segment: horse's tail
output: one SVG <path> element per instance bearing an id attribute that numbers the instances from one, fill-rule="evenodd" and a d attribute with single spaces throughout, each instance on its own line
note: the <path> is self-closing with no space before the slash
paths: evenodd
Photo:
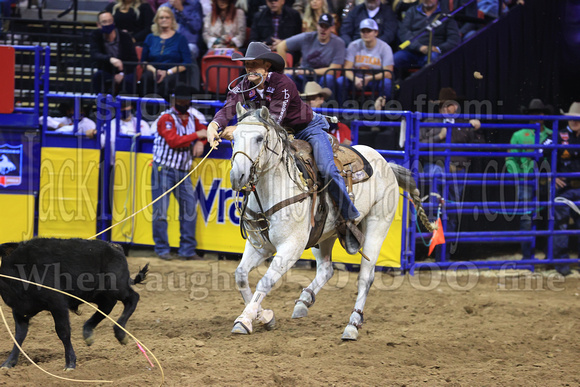
<path id="1" fill-rule="evenodd" d="M 416 186 L 415 181 L 410 170 L 404 167 L 394 163 L 388 163 L 395 175 L 399 186 L 410 194 L 416 209 L 417 215 L 423 224 L 430 233 L 437 228 L 435 223 L 431 223 L 428 218 L 422 205 L 420 197 L 420 193 Z"/>

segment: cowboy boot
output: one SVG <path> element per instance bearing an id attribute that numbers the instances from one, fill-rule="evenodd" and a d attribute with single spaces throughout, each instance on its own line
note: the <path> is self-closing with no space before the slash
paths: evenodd
<path id="1" fill-rule="evenodd" d="M 361 249 L 365 239 L 364 235 L 352 220 L 346 221 L 345 245 L 344 247 L 348 254 L 353 255 L 357 253 Z"/>

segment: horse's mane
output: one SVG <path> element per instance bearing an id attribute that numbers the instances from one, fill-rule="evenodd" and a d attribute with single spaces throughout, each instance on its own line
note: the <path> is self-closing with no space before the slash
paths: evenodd
<path id="1" fill-rule="evenodd" d="M 304 190 L 302 180 L 299 175 L 299 171 L 294 161 L 292 148 L 290 142 L 290 136 L 286 129 L 279 124 L 268 114 L 268 119 L 262 118 L 260 112 L 262 108 L 258 109 L 253 109 L 248 111 L 238 118 L 238 124 L 242 124 L 242 121 L 247 118 L 253 118 L 264 125 L 267 129 L 272 128 L 281 142 L 283 148 L 282 157 L 289 177 L 295 182 L 297 186 Z M 293 165 L 293 167 L 289 166 Z"/>
<path id="2" fill-rule="evenodd" d="M 279 124 L 269 115 L 267 120 L 262 118 L 260 114 L 261 108 L 259 109 L 255 109 L 249 110 L 244 114 L 238 118 L 238 123 L 242 123 L 243 120 L 249 117 L 253 118 L 265 125 L 266 127 L 274 129 L 275 132 L 279 138 L 282 142 L 285 151 L 290 149 L 290 140 L 289 135 L 286 129 Z"/>

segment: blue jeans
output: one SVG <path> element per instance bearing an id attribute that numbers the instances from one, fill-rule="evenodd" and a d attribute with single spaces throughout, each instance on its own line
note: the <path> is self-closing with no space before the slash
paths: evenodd
<path id="1" fill-rule="evenodd" d="M 177 200 L 179 208 L 180 236 L 180 243 L 178 254 L 185 257 L 194 255 L 197 244 L 195 235 L 197 212 L 197 199 L 195 195 L 191 179 L 187 179 L 174 190 L 172 192 Z M 160 255 L 166 254 L 170 252 L 167 229 L 167 214 L 170 196 L 166 195 L 160 200 L 153 204 L 153 217 L 152 221 L 153 229 L 153 237 L 155 244 L 155 252 Z M 153 162 L 151 179 L 152 189 L 152 199 L 154 200 L 159 197 L 187 175 L 188 171 L 184 171 L 172 168 Z"/>
<path id="2" fill-rule="evenodd" d="M 519 185 L 516 186 L 517 197 L 518 203 L 518 208 L 520 208 L 526 212 L 532 212 L 533 209 L 531 208 L 529 203 L 533 200 L 534 196 L 534 187 L 530 185 L 526 185 L 525 181 L 521 181 Z M 520 216 L 520 230 L 532 230 L 532 213 L 526 213 Z M 522 255 L 522 259 L 531 259 L 533 251 L 532 243 L 528 242 L 521 242 Z"/>
<path id="3" fill-rule="evenodd" d="M 375 81 L 371 81 L 362 89 L 365 91 L 372 91 L 378 93 L 373 97 L 386 96 L 390 101 L 391 97 L 391 79 L 385 78 L 384 79 Z M 341 107 L 349 94 L 353 89 L 353 82 L 344 76 L 340 76 L 336 81 L 336 91 L 335 95 L 340 107 Z"/>
<path id="4" fill-rule="evenodd" d="M 320 173 L 322 175 L 325 185 L 330 181 L 328 187 L 328 191 L 331 197 L 337 205 L 344 220 L 353 220 L 360 215 L 349 197 L 344 180 L 340 174 L 334 162 L 334 157 L 331 144 L 326 133 L 329 127 L 327 120 L 320 114 L 314 113 L 314 117 L 308 126 L 304 129 L 296 133 L 295 138 L 306 141 L 312 146 L 315 160 Z"/>
<path id="5" fill-rule="evenodd" d="M 397 71 L 402 71 L 407 69 L 412 66 L 416 66 L 423 67 L 427 62 L 427 55 L 426 55 L 405 49 L 399 51 L 394 54 L 394 66 Z M 431 61 L 434 62 L 438 59 L 441 54 L 432 51 Z"/>
<path id="6" fill-rule="evenodd" d="M 574 220 L 576 227 L 580 227 L 580 218 L 569 206 L 555 206 L 555 229 L 560 230 L 568 230 L 568 221 L 571 216 Z M 569 258 L 569 250 L 568 245 L 569 239 L 568 235 L 553 236 L 553 259 L 564 259 Z M 580 201 L 580 188 L 573 189 L 569 189 L 557 195 L 557 196 L 565 198 L 573 202 Z M 569 272 L 569 265 L 559 265 L 555 267 L 560 273 Z"/>

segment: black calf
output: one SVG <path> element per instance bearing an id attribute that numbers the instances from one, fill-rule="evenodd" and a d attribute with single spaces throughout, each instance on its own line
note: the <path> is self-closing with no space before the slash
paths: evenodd
<path id="1" fill-rule="evenodd" d="M 123 304 L 125 309 L 117 322 L 124 327 L 137 305 L 140 296 L 130 286 L 142 282 L 148 270 L 148 265 L 141 269 L 135 278 L 131 279 L 123 250 L 120 246 L 98 240 L 37 238 L 23 243 L 8 243 L 0 245 L 0 254 L 2 258 L 0 274 L 16 277 L 62 290 L 74 295 L 88 302 L 96 303 L 99 309 L 109 315 L 119 299 Z M 16 339 L 20 347 L 26 337 L 30 319 L 42 310 L 49 310 L 53 317 L 57 334 L 64 346 L 66 364 L 65 369 L 74 369 L 76 365 L 76 358 L 71 342 L 69 309 L 76 312 L 82 302 L 52 290 L 10 279 L 0 277 L 0 294 L 5 303 L 11 307 L 15 323 Z M 84 323 L 83 334 L 86 344 L 91 345 L 94 341 L 93 329 L 105 318 L 98 311 Z M 16 365 L 20 351 L 15 344 L 7 360 L 2 364 L 1 368 L 10 368 Z M 121 344 L 126 344 L 128 340 L 124 331 L 115 325 L 114 330 L 115 336 Z"/>

